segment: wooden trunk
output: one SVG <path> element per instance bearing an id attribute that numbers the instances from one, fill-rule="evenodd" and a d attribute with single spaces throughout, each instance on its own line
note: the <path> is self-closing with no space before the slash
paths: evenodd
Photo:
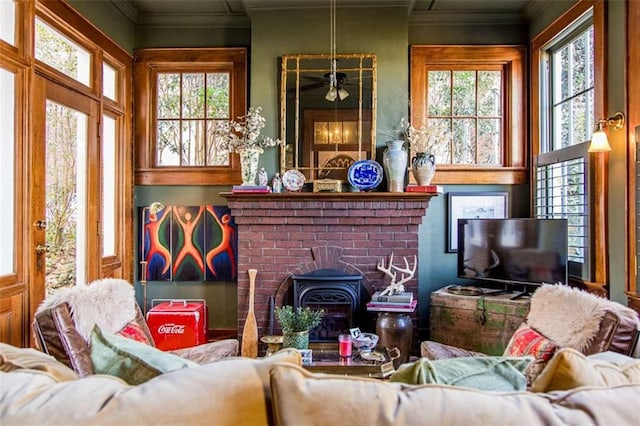
<path id="1" fill-rule="evenodd" d="M 501 355 L 513 334 L 524 319 L 529 309 L 530 302 L 528 298 L 509 300 L 515 293 L 481 296 L 471 296 L 450 294 L 446 287 L 431 294 L 430 307 L 430 340 L 491 355 Z"/>

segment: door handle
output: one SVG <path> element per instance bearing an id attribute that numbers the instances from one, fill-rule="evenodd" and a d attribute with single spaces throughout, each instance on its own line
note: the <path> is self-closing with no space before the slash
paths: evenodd
<path id="1" fill-rule="evenodd" d="M 37 255 L 41 255 L 50 251 L 50 246 L 47 244 L 38 244 L 35 249 Z"/>

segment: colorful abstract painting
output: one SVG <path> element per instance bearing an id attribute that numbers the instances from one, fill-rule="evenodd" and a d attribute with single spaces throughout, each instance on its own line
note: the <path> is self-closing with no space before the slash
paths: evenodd
<path id="1" fill-rule="evenodd" d="M 150 281 L 160 280 L 167 281 L 233 281 L 237 279 L 237 228 L 227 206 L 204 206 L 164 206 L 152 209 L 148 207 L 141 208 L 141 232 L 139 252 L 142 267 L 140 279 Z"/>

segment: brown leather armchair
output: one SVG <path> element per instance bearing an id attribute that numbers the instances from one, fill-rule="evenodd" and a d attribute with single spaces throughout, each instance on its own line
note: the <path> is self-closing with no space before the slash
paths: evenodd
<path id="1" fill-rule="evenodd" d="M 77 316 L 77 312 L 74 313 L 69 303 L 63 301 L 52 305 L 44 304 L 37 310 L 33 323 L 33 330 L 35 337 L 36 347 L 43 352 L 47 353 L 74 370 L 81 376 L 91 375 L 93 371 L 90 355 L 90 347 L 88 342 L 77 329 L 74 315 Z M 239 351 L 239 342 L 235 339 L 227 339 L 192 347 L 167 351 L 200 364 L 207 363 L 231 356 L 237 356 Z M 141 311 L 136 302 L 131 289 L 131 302 L 134 306 L 133 311 L 135 316 L 133 321 L 138 324 L 148 338 L 149 343 L 154 341 Z M 107 315 L 109 308 L 109 301 L 100 304 L 100 310 Z M 127 285 L 132 286 L 125 281 L 120 280 Z"/>

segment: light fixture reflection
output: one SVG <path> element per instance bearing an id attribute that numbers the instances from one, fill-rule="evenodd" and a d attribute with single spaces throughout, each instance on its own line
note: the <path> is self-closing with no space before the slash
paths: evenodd
<path id="1" fill-rule="evenodd" d="M 606 119 L 598 120 L 595 131 L 593 132 L 591 142 L 588 151 L 591 152 L 606 152 L 611 151 L 611 147 L 609 143 L 607 135 L 605 131 L 607 127 L 611 127 L 615 130 L 619 130 L 623 128 L 625 120 L 624 114 L 621 112 L 616 112 L 613 116 Z"/>

